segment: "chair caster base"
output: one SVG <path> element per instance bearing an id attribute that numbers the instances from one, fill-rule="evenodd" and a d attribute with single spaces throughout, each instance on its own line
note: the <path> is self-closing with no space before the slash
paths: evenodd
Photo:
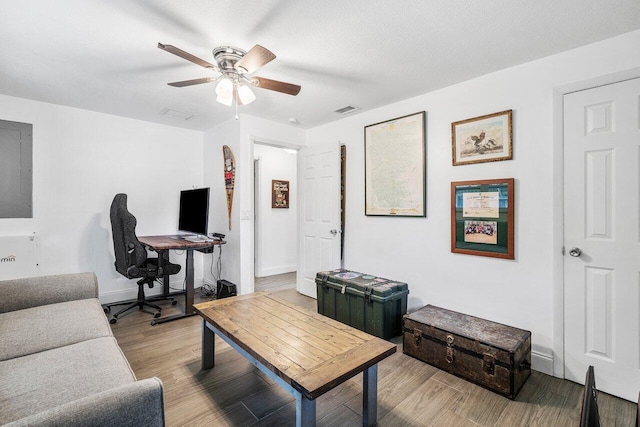
<path id="1" fill-rule="evenodd" d="M 115 324 L 117 322 L 117 318 L 111 318 L 109 321 L 110 324 Z"/>
<path id="2" fill-rule="evenodd" d="M 171 305 L 177 305 L 177 301 L 176 300 L 172 300 Z"/>
<path id="3" fill-rule="evenodd" d="M 161 312 L 159 311 L 155 313 L 154 313 L 153 317 L 155 318 L 159 318 L 161 316 Z"/>

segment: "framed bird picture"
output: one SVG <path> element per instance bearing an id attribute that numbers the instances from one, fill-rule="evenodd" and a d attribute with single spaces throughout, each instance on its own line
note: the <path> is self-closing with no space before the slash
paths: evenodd
<path id="1" fill-rule="evenodd" d="M 507 160 L 512 160 L 512 109 L 472 118 L 452 123 L 452 162 L 454 166 L 460 165 Z"/>

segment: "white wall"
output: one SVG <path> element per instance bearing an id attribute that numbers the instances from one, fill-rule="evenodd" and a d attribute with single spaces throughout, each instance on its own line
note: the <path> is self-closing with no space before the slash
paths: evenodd
<path id="1" fill-rule="evenodd" d="M 290 154 L 280 148 L 256 144 L 254 144 L 254 159 L 259 159 L 259 171 L 258 186 L 255 190 L 259 199 L 257 204 L 254 208 L 256 213 L 256 264 L 255 277 L 262 277 L 296 271 L 298 258 L 297 253 L 297 153 Z M 278 208 L 272 208 L 271 185 L 273 180 L 282 180 L 289 181 L 290 206 L 286 209 Z"/>
<path id="2" fill-rule="evenodd" d="M 218 232 L 224 234 L 226 243 L 222 248 L 222 270 L 220 278 L 239 284 L 241 267 L 239 253 L 240 248 L 239 197 L 237 174 L 231 214 L 231 229 L 229 229 L 229 220 L 224 175 L 224 164 L 222 146 L 227 144 L 231 149 L 237 162 L 242 154 L 240 148 L 240 122 L 232 119 L 208 130 L 204 134 L 204 185 L 210 187 L 210 207 L 209 232 Z M 204 278 L 207 283 L 214 285 L 217 272 L 215 266 L 212 273 L 209 263 L 219 256 L 217 247 L 214 256 L 205 261 Z"/>
<path id="3" fill-rule="evenodd" d="M 40 239 L 40 260 L 39 275 L 87 271 L 94 271 L 98 275 L 102 303 L 135 297 L 137 289 L 135 282 L 122 277 L 115 271 L 109 212 L 111 202 L 115 194 L 121 192 L 128 193 L 128 208 L 138 219 L 137 234 L 141 235 L 174 233 L 177 229 L 179 190 L 202 185 L 202 133 L 83 110 L 0 95 L 0 118 L 6 120 L 33 123 L 33 196 L 34 214 L 32 219 L 0 219 L 0 235 L 16 235 L 36 233 Z M 171 259 L 184 264 L 184 258 L 171 253 Z M 171 280 L 181 286 L 183 273 Z M 196 257 L 196 271 L 201 271 L 201 257 Z M 196 280 L 202 280 L 202 276 L 196 273 Z"/>
<path id="4" fill-rule="evenodd" d="M 562 359 L 562 270 L 561 239 L 562 227 L 562 136 L 558 131 L 557 109 L 558 87 L 640 66 L 640 30 L 622 36 L 491 74 L 401 102 L 389 105 L 309 130 L 306 134 L 308 145 L 338 140 L 347 146 L 347 166 L 345 252 L 346 268 L 404 281 L 410 285 L 409 308 L 432 304 L 531 330 L 533 334 L 534 369 L 549 373 L 554 370 L 553 358 Z M 364 126 L 424 110 L 427 111 L 427 218 L 364 217 Z M 450 253 L 450 182 L 455 181 L 515 177 L 515 261 Z M 456 121 L 513 108 L 514 160 L 453 167 L 451 157 L 451 123 Z M 562 364 L 555 364 L 555 373 L 561 375 Z"/>

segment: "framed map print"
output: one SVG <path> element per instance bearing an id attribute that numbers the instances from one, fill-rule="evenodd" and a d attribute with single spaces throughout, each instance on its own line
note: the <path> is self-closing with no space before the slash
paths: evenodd
<path id="1" fill-rule="evenodd" d="M 365 216 L 393 216 L 426 217 L 426 112 L 423 111 L 365 127 Z"/>
<path id="2" fill-rule="evenodd" d="M 451 252 L 508 259 L 514 259 L 514 179 L 510 178 L 500 179 L 455 182 L 451 182 Z"/>

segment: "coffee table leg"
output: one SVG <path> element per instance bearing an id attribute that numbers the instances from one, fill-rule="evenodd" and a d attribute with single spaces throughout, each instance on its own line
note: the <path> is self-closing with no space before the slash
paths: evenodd
<path id="1" fill-rule="evenodd" d="M 377 364 L 376 364 L 363 371 L 363 398 L 362 425 L 366 427 L 374 426 L 377 422 Z"/>
<path id="2" fill-rule="evenodd" d="M 213 331 L 207 326 L 207 322 L 203 319 L 202 346 L 201 362 L 203 370 L 214 368 L 215 339 L 215 335 Z"/>
<path id="3" fill-rule="evenodd" d="M 296 399 L 296 426 L 301 427 L 316 426 L 316 401 L 307 399 L 301 394 L 297 392 Z"/>

